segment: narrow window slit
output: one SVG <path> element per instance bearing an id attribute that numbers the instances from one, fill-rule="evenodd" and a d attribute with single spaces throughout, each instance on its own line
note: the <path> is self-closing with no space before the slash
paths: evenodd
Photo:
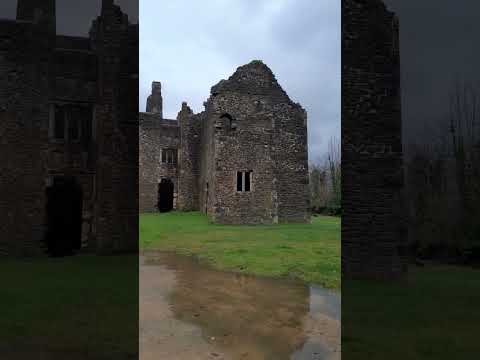
<path id="1" fill-rule="evenodd" d="M 243 189 L 243 173 L 241 172 L 237 172 L 237 191 L 241 192 Z"/>

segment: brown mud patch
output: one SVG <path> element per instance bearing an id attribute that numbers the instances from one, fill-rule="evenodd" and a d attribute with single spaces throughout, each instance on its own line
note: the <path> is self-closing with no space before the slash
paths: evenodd
<path id="1" fill-rule="evenodd" d="M 242 359 L 255 360 L 266 359 L 291 360 L 340 359 L 340 294 L 293 281 L 262 278 L 246 275 L 217 271 L 201 264 L 193 258 L 161 253 L 145 253 L 140 260 L 140 360 L 159 359 L 199 359 Z"/>

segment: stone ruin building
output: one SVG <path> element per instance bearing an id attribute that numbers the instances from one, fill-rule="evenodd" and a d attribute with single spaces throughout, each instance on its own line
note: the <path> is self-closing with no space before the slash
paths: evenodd
<path id="1" fill-rule="evenodd" d="M 103 253 L 136 250 L 138 245 L 138 157 L 138 56 L 131 56 L 138 53 L 138 25 L 133 25 L 113 0 L 103 0 L 100 16 L 92 22 L 88 38 L 56 35 L 56 11 L 55 0 L 18 0 L 16 20 L 0 20 L 0 191 L 0 235 L 0 255 L 23 256 L 44 254 L 46 245 L 56 241 L 63 242 L 52 246 L 62 254 L 81 249 Z"/>
<path id="2" fill-rule="evenodd" d="M 407 237 L 404 219 L 403 190 L 403 165 L 400 84 L 399 27 L 396 16 L 388 11 L 380 0 L 342 0 L 342 219 L 342 275 L 346 278 L 392 279 L 402 277 L 407 269 L 406 241 Z"/>
<path id="3" fill-rule="evenodd" d="M 195 115 L 184 101 L 176 119 L 164 119 L 163 114 L 161 84 L 157 82 L 152 83 L 152 94 L 148 97 L 146 112 L 140 114 L 139 183 L 139 212 L 169 211 L 173 209 L 181 211 L 200 211 L 208 215 L 211 221 L 226 224 L 270 224 L 290 222 L 306 223 L 310 221 L 308 181 L 307 112 L 298 104 L 294 103 L 280 86 L 271 70 L 262 61 L 253 61 L 241 67 L 227 80 L 223 80 L 211 88 L 210 98 L 204 103 L 205 111 Z"/>

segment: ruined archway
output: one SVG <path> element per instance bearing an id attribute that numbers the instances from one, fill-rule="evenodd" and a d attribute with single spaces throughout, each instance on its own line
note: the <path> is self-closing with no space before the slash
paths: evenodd
<path id="1" fill-rule="evenodd" d="M 52 256 L 65 256 L 72 255 L 81 248 L 82 214 L 83 195 L 81 187 L 74 178 L 70 177 L 59 176 L 54 178 L 52 185 L 46 189 L 47 201 L 47 227 L 46 238 L 47 252 Z"/>
<path id="2" fill-rule="evenodd" d="M 161 212 L 168 212 L 173 210 L 174 190 L 174 186 L 173 182 L 169 179 L 162 179 L 158 186 L 158 210 Z"/>

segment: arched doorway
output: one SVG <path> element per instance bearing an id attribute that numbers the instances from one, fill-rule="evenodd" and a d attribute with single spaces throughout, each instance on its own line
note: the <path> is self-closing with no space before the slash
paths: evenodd
<path id="1" fill-rule="evenodd" d="M 174 188 L 173 182 L 169 179 L 162 179 L 158 186 L 158 208 L 160 212 L 168 212 L 173 210 Z"/>
<path id="2" fill-rule="evenodd" d="M 81 248 L 82 214 L 83 194 L 80 186 L 73 177 L 55 177 L 51 186 L 46 189 L 47 199 L 47 229 L 46 238 L 47 252 L 52 256 L 65 256 L 72 255 Z"/>

